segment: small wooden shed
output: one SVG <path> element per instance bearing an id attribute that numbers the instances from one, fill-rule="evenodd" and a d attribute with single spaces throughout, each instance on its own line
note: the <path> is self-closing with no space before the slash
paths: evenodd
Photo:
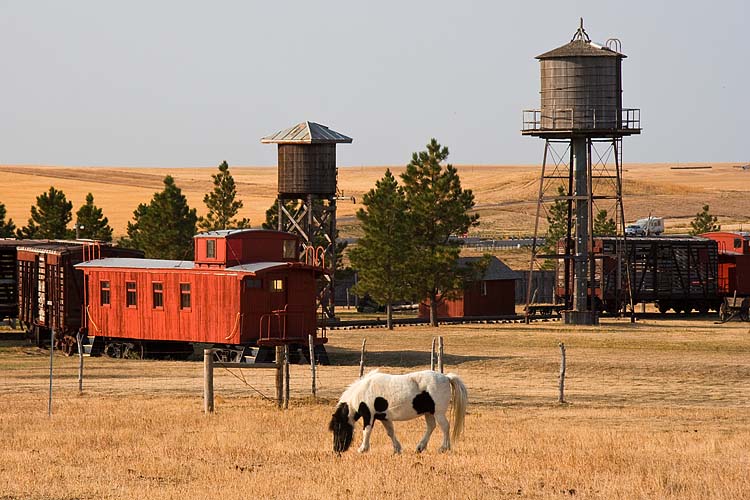
<path id="1" fill-rule="evenodd" d="M 492 256 L 483 274 L 479 279 L 467 282 L 460 297 L 453 299 L 442 300 L 438 306 L 438 317 L 472 317 L 510 315 L 515 314 L 515 293 L 516 281 L 522 279 L 522 274 L 511 269 L 496 257 Z M 483 257 L 460 257 L 458 266 L 466 268 L 479 262 Z M 429 302 L 420 303 L 419 314 L 420 318 L 430 318 Z"/>

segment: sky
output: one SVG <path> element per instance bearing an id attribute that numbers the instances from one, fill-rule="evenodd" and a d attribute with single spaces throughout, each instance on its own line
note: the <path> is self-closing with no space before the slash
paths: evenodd
<path id="1" fill-rule="evenodd" d="M 276 165 L 276 146 L 260 144 L 260 138 L 305 120 L 319 122 L 354 139 L 354 143 L 337 146 L 339 166 L 403 165 L 433 137 L 450 149 L 453 164 L 539 164 L 543 141 L 520 135 L 522 110 L 539 108 L 539 64 L 535 56 L 569 42 L 583 16 L 590 39 L 602 43 L 615 36 L 623 43 L 623 107 L 641 108 L 642 135 L 624 139 L 624 162 L 749 162 L 745 139 L 750 129 L 750 105 L 747 98 L 750 81 L 750 8 L 745 0 L 681 1 L 449 1 L 202 1 L 0 0 L 0 50 L 3 56 L 0 83 L 0 164 L 191 167 L 215 166 L 225 159 L 231 165 Z"/>

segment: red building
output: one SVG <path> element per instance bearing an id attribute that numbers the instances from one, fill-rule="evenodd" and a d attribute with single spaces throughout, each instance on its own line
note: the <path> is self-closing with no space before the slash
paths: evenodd
<path id="1" fill-rule="evenodd" d="M 440 300 L 437 312 L 439 317 L 470 317 L 511 315 L 515 314 L 515 290 L 516 280 L 521 279 L 521 273 L 512 270 L 496 257 L 492 256 L 482 276 L 475 280 L 467 282 L 459 298 Z M 477 257 L 461 257 L 459 261 L 459 267 L 467 268 L 478 263 L 483 258 Z M 429 318 L 430 312 L 429 303 L 422 302 L 419 307 L 419 317 L 424 318 Z"/>
<path id="2" fill-rule="evenodd" d="M 77 265 L 85 272 L 87 282 L 88 336 L 101 337 L 115 349 L 121 344 L 136 345 L 136 349 L 148 351 L 148 344 L 162 342 L 205 343 L 220 346 L 267 346 L 298 343 L 308 344 L 308 335 L 314 335 L 316 345 L 325 343 L 327 339 L 317 336 L 316 299 L 316 277 L 322 272 L 321 268 L 299 262 L 299 240 L 294 234 L 262 230 L 224 230 L 202 233 L 194 236 L 195 261 L 114 258 L 95 260 Z"/>
<path id="3" fill-rule="evenodd" d="M 731 296 L 736 292 L 737 296 L 750 296 L 750 233 L 744 232 L 712 232 L 703 234 L 700 236 L 716 241 L 718 246 L 718 287 L 720 295 Z"/>

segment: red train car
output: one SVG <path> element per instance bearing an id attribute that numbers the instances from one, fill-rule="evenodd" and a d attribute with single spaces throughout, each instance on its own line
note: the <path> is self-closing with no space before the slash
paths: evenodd
<path id="1" fill-rule="evenodd" d="M 721 321 L 725 321 L 737 315 L 744 321 L 750 320 L 750 232 L 711 232 L 700 235 L 706 238 L 716 241 L 718 246 L 718 290 L 723 302 L 719 311 Z"/>
<path id="2" fill-rule="evenodd" d="M 221 230 L 195 235 L 195 261 L 140 259 L 102 259 L 78 264 L 86 275 L 88 295 L 86 299 L 89 314 L 88 335 L 111 357 L 140 356 L 149 351 L 192 352 L 192 343 L 208 344 L 224 349 L 226 359 L 237 361 L 249 356 L 265 361 L 274 345 L 308 345 L 308 335 L 312 335 L 320 357 L 325 353 L 323 345 L 328 339 L 317 335 L 316 280 L 323 269 L 299 261 L 299 240 L 294 234 L 264 230 Z"/>
<path id="3" fill-rule="evenodd" d="M 21 240 L 16 248 L 18 317 L 37 344 L 42 346 L 50 337 L 50 331 L 54 329 L 56 342 L 60 348 L 69 349 L 75 344 L 74 337 L 85 322 L 85 311 L 83 307 L 84 283 L 83 273 L 75 269 L 76 264 L 95 258 L 119 256 L 142 257 L 144 252 L 114 246 L 96 241 L 86 240 L 55 240 L 41 241 Z"/>

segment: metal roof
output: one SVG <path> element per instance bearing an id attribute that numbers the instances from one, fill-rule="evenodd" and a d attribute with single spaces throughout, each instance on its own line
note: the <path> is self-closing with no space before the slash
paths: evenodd
<path id="1" fill-rule="evenodd" d="M 84 262 L 76 265 L 75 268 L 126 268 L 149 269 L 194 269 L 194 261 L 168 260 L 131 258 L 103 258 Z"/>
<path id="2" fill-rule="evenodd" d="M 235 229 L 215 230 L 202 232 L 195 235 L 194 238 L 201 237 L 224 237 L 241 234 L 248 233 L 280 233 L 279 231 L 256 228 L 248 228 L 246 229 Z"/>
<path id="3" fill-rule="evenodd" d="M 522 279 L 522 274 L 510 268 L 496 257 L 492 256 L 489 261 L 489 263 L 481 279 L 483 281 L 506 280 L 515 280 Z M 458 260 L 458 267 L 466 267 L 477 263 L 483 259 L 483 257 L 460 257 Z"/>
<path id="4" fill-rule="evenodd" d="M 606 47 L 600 46 L 592 42 L 583 40 L 573 40 L 567 44 L 537 56 L 536 59 L 545 59 L 575 57 L 614 57 L 627 58 L 624 54 L 615 51 Z"/>
<path id="5" fill-rule="evenodd" d="M 293 266 L 291 262 L 259 262 L 253 263 L 243 264 L 231 267 L 226 268 L 227 271 L 238 271 L 255 273 L 273 268 L 282 267 L 289 267 Z"/>
<path id="6" fill-rule="evenodd" d="M 352 143 L 352 138 L 332 130 L 325 126 L 314 122 L 306 121 L 298 124 L 292 127 L 262 138 L 261 143 L 294 144 Z"/>

